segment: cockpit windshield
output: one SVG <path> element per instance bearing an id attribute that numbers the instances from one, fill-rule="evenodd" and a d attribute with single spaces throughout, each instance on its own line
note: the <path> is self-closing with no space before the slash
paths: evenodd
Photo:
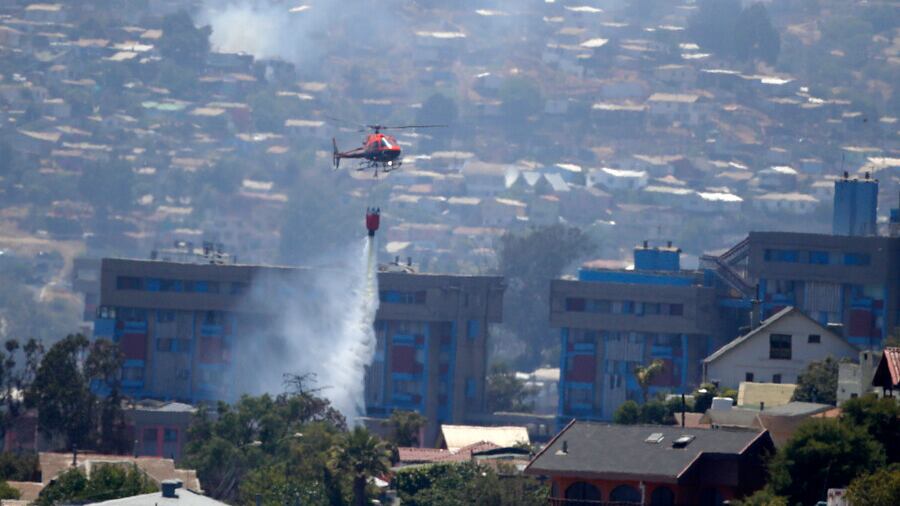
<path id="1" fill-rule="evenodd" d="M 393 146 L 388 140 L 386 137 L 382 137 L 381 141 L 382 145 L 382 147 L 387 149 L 391 149 L 394 147 Z"/>

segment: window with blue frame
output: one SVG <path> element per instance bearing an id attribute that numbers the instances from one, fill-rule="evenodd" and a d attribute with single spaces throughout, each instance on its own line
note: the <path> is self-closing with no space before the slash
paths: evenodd
<path id="1" fill-rule="evenodd" d="M 809 264 L 828 265 L 829 263 L 829 252 L 825 251 L 809 251 Z"/>
<path id="2" fill-rule="evenodd" d="M 470 339 L 476 339 L 479 334 L 479 320 L 467 320 L 467 337 Z"/>
<path id="3" fill-rule="evenodd" d="M 764 253 L 764 261 L 778 262 L 795 263 L 799 261 L 799 252 L 796 250 L 766 249 Z"/>
<path id="4" fill-rule="evenodd" d="M 861 253 L 844 253 L 844 265 L 861 266 L 866 266 L 870 265 L 871 261 L 871 257 L 869 254 Z"/>
<path id="5" fill-rule="evenodd" d="M 465 392 L 466 398 L 472 399 L 476 397 L 477 393 L 477 386 L 476 382 L 474 378 L 467 378 L 465 384 Z"/>
<path id="6" fill-rule="evenodd" d="M 142 279 L 138 277 L 118 276 L 116 279 L 116 283 L 117 289 L 122 290 L 142 290 Z"/>

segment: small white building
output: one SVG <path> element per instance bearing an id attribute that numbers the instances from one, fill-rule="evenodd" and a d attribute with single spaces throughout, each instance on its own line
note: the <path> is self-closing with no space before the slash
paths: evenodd
<path id="1" fill-rule="evenodd" d="M 787 307 L 761 323 L 757 328 L 725 345 L 703 361 L 703 381 L 717 381 L 723 388 L 738 388 L 741 382 L 797 383 L 798 377 L 811 362 L 821 361 L 830 356 L 836 359 L 847 358 L 856 359 L 859 350 L 835 333 L 811 318 L 795 307 Z"/>
<path id="2" fill-rule="evenodd" d="M 774 213 L 785 212 L 793 214 L 808 214 L 814 212 L 820 201 L 811 195 L 793 192 L 794 193 L 767 193 L 756 197 L 753 201 L 753 206 L 760 210 Z"/>
<path id="3" fill-rule="evenodd" d="M 588 186 L 596 186 L 600 185 L 608 190 L 637 190 L 646 186 L 648 181 L 648 175 L 646 171 L 607 168 L 591 169 L 588 174 L 587 183 Z"/>

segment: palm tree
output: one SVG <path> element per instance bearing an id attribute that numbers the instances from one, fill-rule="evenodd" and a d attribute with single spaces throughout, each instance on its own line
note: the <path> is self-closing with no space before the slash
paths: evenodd
<path id="1" fill-rule="evenodd" d="M 331 448 L 331 466 L 337 471 L 350 474 L 352 478 L 353 506 L 366 506 L 366 485 L 370 476 L 383 475 L 389 471 L 389 450 L 385 444 L 363 427 L 358 426 L 343 436 L 340 442 Z"/>
<path id="2" fill-rule="evenodd" d="M 648 401 L 649 387 L 655 377 L 659 375 L 664 369 L 664 361 L 657 359 L 646 366 L 637 366 L 634 371 L 636 379 L 642 391 L 644 404 Z"/>

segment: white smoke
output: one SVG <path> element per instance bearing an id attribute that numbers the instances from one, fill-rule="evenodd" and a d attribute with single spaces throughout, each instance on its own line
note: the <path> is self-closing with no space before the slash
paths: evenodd
<path id="1" fill-rule="evenodd" d="M 203 6 L 198 19 L 200 23 L 212 26 L 211 45 L 217 51 L 231 53 L 241 52 L 251 54 L 258 59 L 280 59 L 294 63 L 308 60 L 315 45 L 311 43 L 311 34 L 316 28 L 317 19 L 316 6 L 300 2 L 290 3 L 274 0 L 207 0 Z"/>
<path id="2" fill-rule="evenodd" d="M 319 395 L 326 397 L 352 423 L 365 412 L 365 367 L 371 364 L 375 349 L 374 322 L 378 305 L 376 252 L 373 238 L 367 237 L 361 248 L 347 248 L 343 259 L 338 255 L 329 259 L 336 267 L 277 274 L 268 273 L 257 276 L 252 283 L 253 288 L 242 311 L 255 312 L 254 308 L 264 307 L 271 320 L 250 326 L 236 340 L 237 390 L 243 393 L 277 393 L 283 391 L 283 374 L 315 374 L 318 383 L 309 386 L 322 388 Z"/>

